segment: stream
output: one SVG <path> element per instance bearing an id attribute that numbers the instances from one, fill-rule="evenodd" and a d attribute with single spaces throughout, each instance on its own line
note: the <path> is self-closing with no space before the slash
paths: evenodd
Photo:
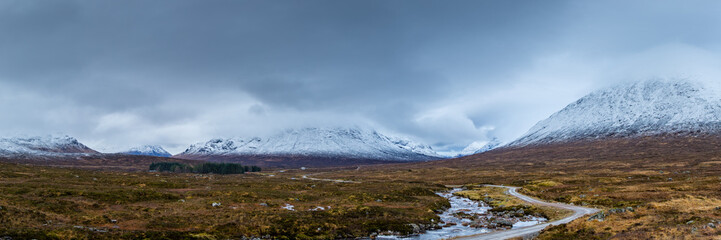
<path id="1" fill-rule="evenodd" d="M 442 239 L 447 239 L 456 237 L 473 235 L 491 232 L 491 229 L 483 228 L 475 228 L 468 225 L 473 221 L 470 219 L 457 217 L 457 213 L 465 213 L 471 215 L 477 214 L 480 215 L 486 214 L 492 208 L 480 201 L 475 201 L 465 197 L 455 196 L 453 193 L 464 190 L 460 188 L 456 188 L 450 191 L 437 193 L 440 196 L 446 198 L 450 203 L 451 207 L 447 209 L 439 215 L 441 222 L 442 228 L 428 231 L 420 235 L 399 237 L 400 236 L 380 235 L 375 239 L 398 239 L 419 240 Z M 517 228 L 539 224 L 546 220 L 541 218 L 532 218 L 527 221 L 519 221 L 513 224 L 513 228 Z"/>

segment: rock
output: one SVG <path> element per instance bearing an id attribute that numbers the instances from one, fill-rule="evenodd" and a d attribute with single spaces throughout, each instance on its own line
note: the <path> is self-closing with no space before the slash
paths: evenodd
<path id="1" fill-rule="evenodd" d="M 626 210 L 630 212 L 634 212 L 634 208 L 632 207 L 627 207 Z"/>
<path id="2" fill-rule="evenodd" d="M 413 233 L 420 233 L 421 231 L 421 229 L 419 225 L 412 223 L 407 225 L 411 226 L 413 229 Z"/>
<path id="3" fill-rule="evenodd" d="M 622 208 L 613 208 L 615 209 L 611 209 L 610 208 L 609 213 L 625 213 L 626 211 L 626 209 Z"/>
<path id="4" fill-rule="evenodd" d="M 601 211 L 597 213 L 590 217 L 589 217 L 588 221 L 596 220 L 599 221 L 604 221 L 606 216 L 604 212 L 605 211 Z"/>
<path id="5" fill-rule="evenodd" d="M 707 226 L 711 228 L 716 228 L 716 224 L 712 223 L 708 223 Z"/>
<path id="6" fill-rule="evenodd" d="M 510 221 L 505 219 L 495 219 L 491 222 L 494 223 L 498 226 L 505 227 L 511 227 L 513 226 L 513 222 Z"/>

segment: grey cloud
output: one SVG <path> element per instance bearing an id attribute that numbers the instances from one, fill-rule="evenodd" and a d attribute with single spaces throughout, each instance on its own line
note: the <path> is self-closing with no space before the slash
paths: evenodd
<path id="1" fill-rule="evenodd" d="M 0 133 L 23 132 L 65 132 L 109 151 L 134 144 L 163 144 L 180 151 L 183 145 L 220 135 L 255 134 L 298 125 L 369 125 L 424 141 L 442 150 L 457 149 L 472 142 L 496 136 L 510 141 L 535 123 L 576 98 L 611 81 L 685 72 L 704 72 L 707 79 L 718 75 L 705 65 L 718 61 L 721 17 L 714 10 L 720 7 L 717 1 L 676 2 L 672 1 L 542 1 L 261 1 L 91 1 L 46 1 L 0 0 L 0 87 L 4 88 L 0 109 L 17 113 L 1 119 Z M 681 55 L 686 61 L 668 60 Z"/>

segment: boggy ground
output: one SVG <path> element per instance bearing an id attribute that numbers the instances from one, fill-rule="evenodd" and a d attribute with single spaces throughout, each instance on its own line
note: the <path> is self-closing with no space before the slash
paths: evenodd
<path id="1" fill-rule="evenodd" d="M 221 175 L 104 171 L 0 163 L 0 237 L 8 236 L 17 239 L 100 239 L 105 238 L 144 239 L 219 239 L 253 237 L 262 237 L 280 239 L 326 239 L 368 236 L 379 231 L 409 234 L 428 223 L 440 220 L 434 212 L 448 206 L 449 202 L 433 193 L 445 187 L 426 183 L 402 181 L 371 181 L 360 183 L 340 183 L 302 179 L 291 180 L 292 174 L 273 173 Z M 290 204 L 294 210 L 283 209 Z M 214 207 L 212 203 L 221 203 Z"/>
<path id="2" fill-rule="evenodd" d="M 503 149 L 458 159 L 411 165 L 398 165 L 378 167 L 366 167 L 364 171 L 345 170 L 328 173 L 324 177 L 340 177 L 358 180 L 419 181 L 431 184 L 503 184 L 523 187 L 519 192 L 545 200 L 597 207 L 605 210 L 591 219 L 587 218 L 578 219 L 568 224 L 547 229 L 539 235 L 537 239 L 718 239 L 721 232 L 721 143 L 717 137 L 692 137 L 657 136 L 637 139 L 617 139 L 559 144 L 518 149 Z"/>
<path id="3" fill-rule="evenodd" d="M 142 172 L 97 171 L 0 163 L 0 235 L 24 238 L 129 238 L 200 238 L 213 239 L 252 237 L 315 239 L 363 237 L 382 231 L 409 233 L 438 219 L 435 211 L 447 206 L 448 202 L 433 193 L 445 189 L 444 185 L 506 184 L 522 187 L 521 192 L 545 200 L 592 206 L 603 209 L 603 213 L 544 230 L 537 238 L 542 239 L 717 239 L 721 231 L 721 140 L 715 137 L 654 136 L 645 138 L 604 140 L 500 150 L 458 159 L 422 163 L 300 170 L 281 172 L 264 171 L 260 174 L 228 175 L 161 174 Z M 305 179 L 301 176 L 312 174 L 312 178 L 353 180 L 359 183 L 342 183 Z M 292 204 L 297 211 L 281 209 L 286 204 Z M 310 211 L 310 209 L 330 206 L 330 210 Z M 221 207 L 211 207 L 212 202 L 221 202 Z"/>

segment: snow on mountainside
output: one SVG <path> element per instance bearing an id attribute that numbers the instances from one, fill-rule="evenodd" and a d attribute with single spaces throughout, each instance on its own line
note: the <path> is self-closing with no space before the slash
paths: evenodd
<path id="1" fill-rule="evenodd" d="M 264 138 L 256 137 L 248 138 L 213 139 L 207 142 L 192 145 L 177 157 L 200 155 L 220 155 L 267 156 L 288 155 L 351 158 L 403 161 L 430 160 L 440 158 L 430 146 L 419 144 L 406 139 L 390 137 L 371 130 L 366 130 L 355 128 L 337 128 L 333 129 L 313 128 L 304 128 L 302 129 L 289 130 Z"/>
<path id="2" fill-rule="evenodd" d="M 622 85 L 594 92 L 580 99 L 532 127 L 525 135 L 507 146 L 521 146 L 586 139 L 595 139 L 609 137 L 628 137 L 652 135 L 665 133 L 678 134 L 717 133 L 721 130 L 721 97 L 716 90 L 709 85 L 685 80 L 651 80 Z"/>
<path id="3" fill-rule="evenodd" d="M 120 152 L 121 154 L 138 155 L 151 156 L 164 157 L 168 157 L 172 156 L 172 155 L 159 145 L 143 145 L 145 146 L 138 147 L 134 147 L 124 152 Z"/>
<path id="4" fill-rule="evenodd" d="M 502 144 L 501 143 L 497 138 L 493 138 L 493 139 L 486 141 L 477 141 L 470 144 L 466 147 L 457 155 L 454 157 L 459 157 L 471 155 L 489 151 L 498 147 Z"/>
<path id="5" fill-rule="evenodd" d="M 14 138 L 0 138 L 0 156 L 5 157 L 34 156 L 50 157 L 57 156 L 71 156 L 98 153 L 79 142 L 74 138 L 68 136 L 56 137 L 47 136 L 47 137 Z"/>

